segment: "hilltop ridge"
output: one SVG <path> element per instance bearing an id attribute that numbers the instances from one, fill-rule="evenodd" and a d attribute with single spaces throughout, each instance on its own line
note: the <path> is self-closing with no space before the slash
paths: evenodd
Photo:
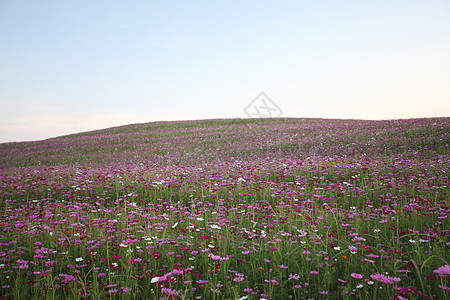
<path id="1" fill-rule="evenodd" d="M 39 141 L 0 144 L 0 168 L 42 165 L 45 166 L 90 163 L 100 164 L 109 163 L 173 163 L 180 160 L 199 159 L 207 161 L 214 161 L 219 151 L 222 160 L 237 158 L 246 153 L 265 153 L 271 156 L 346 155 L 359 155 L 368 150 L 382 155 L 387 154 L 418 151 L 445 154 L 449 153 L 450 118 L 435 118 L 375 121 L 365 120 L 312 119 L 276 118 L 278 119 L 226 119 L 179 121 L 167 121 L 133 124 L 67 135 Z"/>

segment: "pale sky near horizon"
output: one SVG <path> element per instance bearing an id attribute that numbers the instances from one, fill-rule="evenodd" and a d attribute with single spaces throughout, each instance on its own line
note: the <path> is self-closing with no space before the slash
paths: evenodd
<path id="1" fill-rule="evenodd" d="M 38 140 L 66 134 L 127 124 L 156 121 L 247 117 L 244 110 L 263 90 L 283 112 L 282 117 L 348 118 L 357 119 L 390 119 L 432 117 L 450 117 L 450 1 L 263 1 L 38 1 L 0 0 L 0 142 Z"/>

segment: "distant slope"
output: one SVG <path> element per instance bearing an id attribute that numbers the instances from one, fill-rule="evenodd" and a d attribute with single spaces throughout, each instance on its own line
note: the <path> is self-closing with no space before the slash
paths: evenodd
<path id="1" fill-rule="evenodd" d="M 235 160 L 245 156 L 290 156 L 335 155 L 358 156 L 367 154 L 376 155 L 408 154 L 415 155 L 449 155 L 450 118 L 436 118 L 378 121 L 318 119 L 282 119 L 232 119 L 162 122 L 157 122 L 129 125 L 63 136 L 42 141 L 0 144 L 0 168 L 81 164 L 176 164 L 203 161 L 208 162 L 219 160 Z"/>

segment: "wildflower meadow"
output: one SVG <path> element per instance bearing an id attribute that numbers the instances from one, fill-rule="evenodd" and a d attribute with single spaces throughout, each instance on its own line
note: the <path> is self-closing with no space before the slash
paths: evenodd
<path id="1" fill-rule="evenodd" d="M 450 227 L 449 216 L 450 118 L 435 118 L 380 121 L 282 118 L 277 119 L 213 120 L 146 123 L 124 126 L 32 142 L 0 144 L 0 299 L 339 299 L 450 299 Z"/>

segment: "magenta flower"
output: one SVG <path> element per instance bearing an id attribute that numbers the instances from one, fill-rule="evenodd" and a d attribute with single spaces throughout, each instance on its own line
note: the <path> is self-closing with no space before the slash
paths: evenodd
<path id="1" fill-rule="evenodd" d="M 271 279 L 273 280 L 266 280 L 268 279 L 264 280 L 265 282 L 274 284 L 276 286 L 279 284 L 277 280 Z"/>
<path id="2" fill-rule="evenodd" d="M 49 267 L 57 263 L 55 262 L 57 261 L 47 261 L 45 264 L 46 267 Z"/>
<path id="3" fill-rule="evenodd" d="M 351 273 L 351 277 L 355 278 L 356 279 L 361 279 L 364 277 L 360 274 L 356 273 Z"/>

